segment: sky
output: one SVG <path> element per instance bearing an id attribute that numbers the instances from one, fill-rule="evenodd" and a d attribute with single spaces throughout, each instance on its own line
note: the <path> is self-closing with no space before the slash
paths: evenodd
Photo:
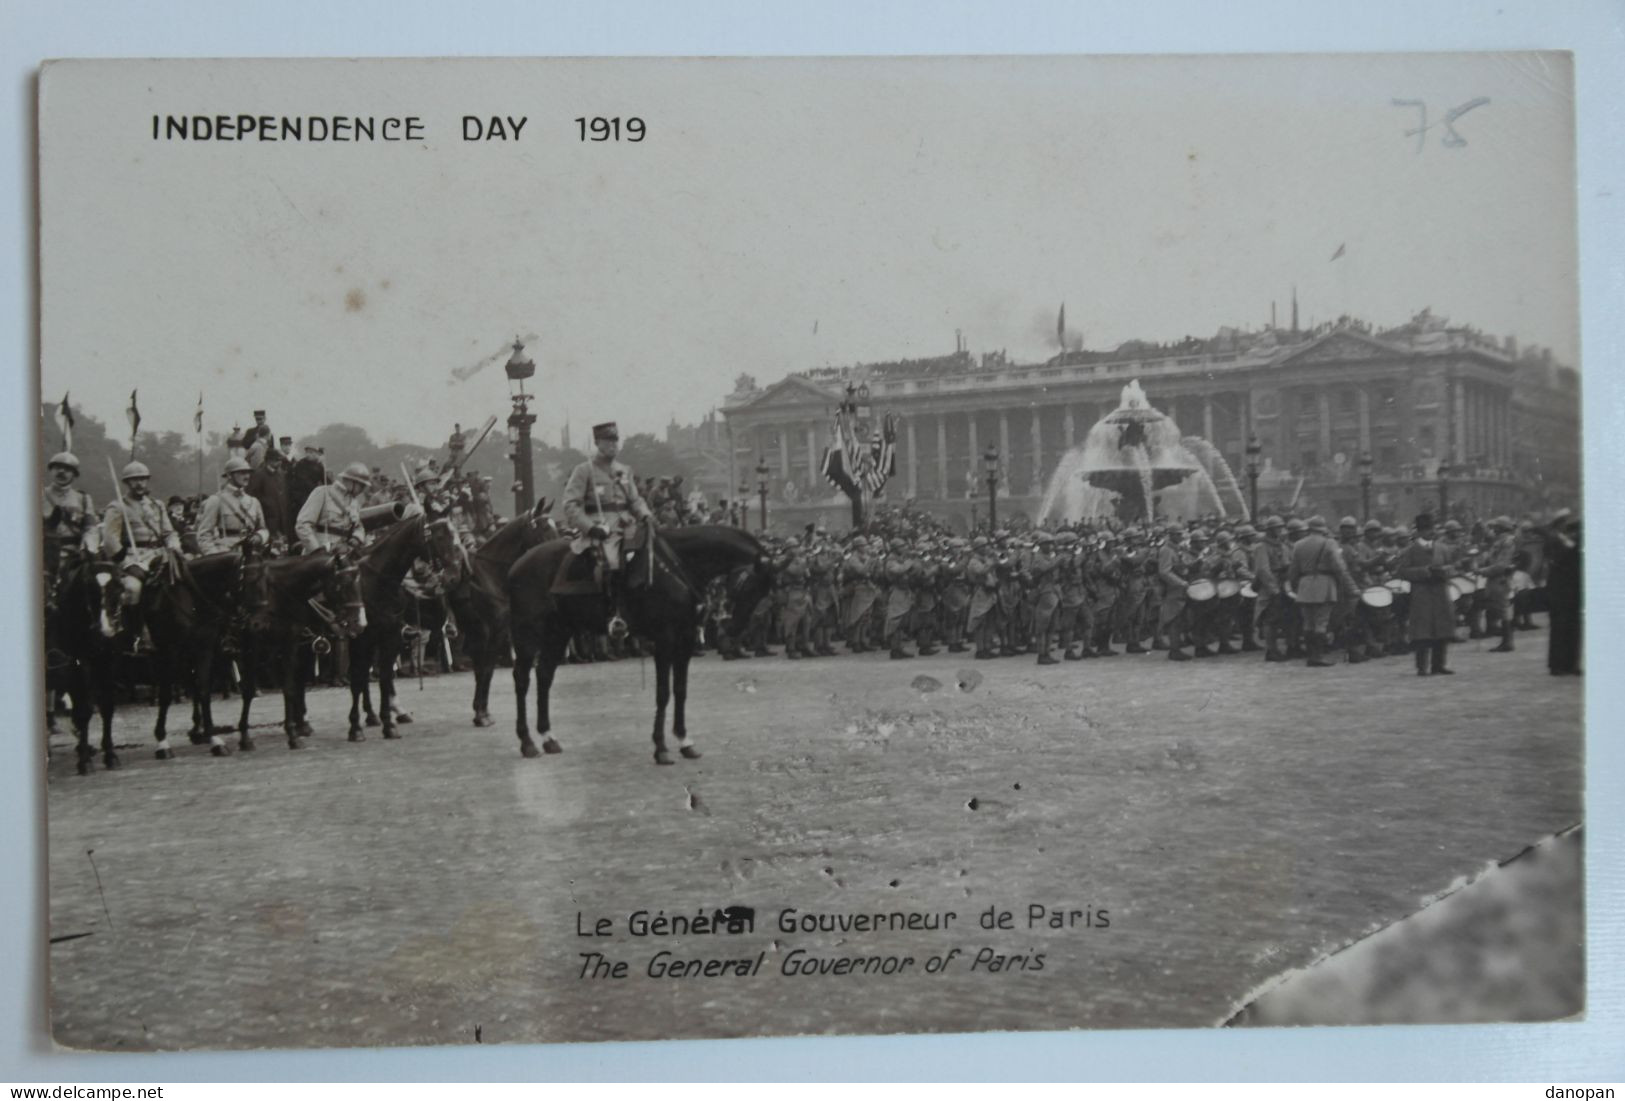
<path id="1" fill-rule="evenodd" d="M 145 429 L 189 431 L 201 392 L 207 431 L 224 431 L 264 407 L 277 431 L 298 435 L 338 420 L 363 425 L 380 442 L 432 443 L 509 408 L 500 355 L 517 334 L 532 334 L 538 434 L 553 443 L 568 418 L 577 444 L 593 421 L 618 420 L 624 434 L 694 421 L 721 403 L 741 372 L 765 383 L 806 367 L 948 354 L 960 330 L 968 347 L 1034 361 L 1054 353 L 1057 308 L 1089 349 L 1267 324 L 1273 299 L 1284 325 L 1295 286 L 1303 323 L 1349 314 L 1389 326 L 1423 308 L 1579 364 L 1573 125 L 1569 61 L 1561 54 L 940 59 L 66 63 L 47 68 L 41 86 L 41 392 L 117 425 L 137 388 Z M 346 144 L 153 141 L 153 114 L 416 115 L 426 131 L 420 142 Z M 581 143 L 575 117 L 642 117 L 643 142 Z M 516 141 L 462 141 L 462 116 L 527 120 Z M 489 359 L 490 367 L 453 385 L 450 371 Z M 1480 102 L 1445 129 L 1447 110 Z"/>

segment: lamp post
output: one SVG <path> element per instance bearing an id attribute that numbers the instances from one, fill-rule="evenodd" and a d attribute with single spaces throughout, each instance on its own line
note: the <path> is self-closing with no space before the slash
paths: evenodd
<path id="1" fill-rule="evenodd" d="M 1373 480 L 1373 470 L 1374 462 L 1373 458 L 1369 452 L 1363 452 L 1358 460 L 1362 500 L 1362 520 L 1371 520 L 1370 492 Z"/>
<path id="2" fill-rule="evenodd" d="M 529 403 L 536 396 L 525 392 L 524 381 L 535 376 L 535 363 L 524 355 L 523 342 L 516 338 L 511 356 L 505 365 L 505 373 L 511 384 L 516 384 L 511 393 L 512 410 L 507 420 L 512 447 L 511 456 L 514 467 L 513 489 L 515 496 L 515 510 L 518 516 L 528 512 L 534 504 L 534 477 L 531 441 L 531 426 L 537 422 L 537 415 L 529 411 Z"/>
<path id="3" fill-rule="evenodd" d="M 1448 481 L 1451 470 L 1450 465 L 1444 461 L 1440 461 L 1438 468 L 1440 507 L 1440 524 L 1449 519 Z"/>
<path id="4" fill-rule="evenodd" d="M 1259 462 L 1262 451 L 1262 444 L 1257 435 L 1249 435 L 1245 448 L 1246 458 L 1246 471 L 1250 487 L 1250 516 L 1256 522 L 1258 515 L 1258 484 L 1261 471 Z"/>
<path id="5" fill-rule="evenodd" d="M 743 530 L 748 529 L 748 500 L 751 491 L 747 482 L 741 482 L 735 499 L 733 513 L 738 526 Z"/>
<path id="6" fill-rule="evenodd" d="M 760 505 L 760 527 L 763 532 L 767 531 L 768 520 L 767 507 L 768 479 L 770 470 L 764 460 L 759 457 L 759 461 L 755 469 L 758 477 L 758 490 Z"/>
<path id="7" fill-rule="evenodd" d="M 983 454 L 984 471 L 988 487 L 989 507 L 989 531 L 997 530 L 997 514 L 996 497 L 1000 457 L 998 447 L 990 444 Z"/>

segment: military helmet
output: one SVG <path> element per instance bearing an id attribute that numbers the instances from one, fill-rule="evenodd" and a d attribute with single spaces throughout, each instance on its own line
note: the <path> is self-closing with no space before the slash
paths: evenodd
<path id="1" fill-rule="evenodd" d="M 1461 524 L 1453 518 L 1445 522 L 1442 526 L 1443 531 L 1449 533 L 1460 533 L 1463 529 Z"/>
<path id="2" fill-rule="evenodd" d="M 134 478 L 150 478 L 150 470 L 146 465 L 138 461 L 132 461 L 123 468 L 120 474 L 120 481 L 128 481 Z"/>
<path id="3" fill-rule="evenodd" d="M 984 536 L 978 535 L 972 541 L 970 546 L 974 549 L 981 549 L 989 546 L 989 540 Z"/>
<path id="4" fill-rule="evenodd" d="M 1488 526 L 1492 529 L 1515 530 L 1516 526 L 1509 516 L 1502 515 L 1496 517 L 1490 521 Z"/>
<path id="5" fill-rule="evenodd" d="M 1289 534 L 1302 533 L 1307 530 L 1307 526 L 1304 520 L 1294 517 L 1286 522 L 1286 529 Z"/>
<path id="6" fill-rule="evenodd" d="M 1055 536 L 1047 530 L 1039 530 L 1034 537 L 1035 542 L 1040 545 L 1051 543 L 1055 541 Z"/>
<path id="7" fill-rule="evenodd" d="M 412 473 L 412 485 L 416 487 L 437 481 L 439 476 L 433 468 L 427 463 L 423 463 Z"/>
<path id="8" fill-rule="evenodd" d="M 1234 534 L 1236 538 L 1245 539 L 1257 536 L 1259 531 L 1251 524 L 1245 522 L 1238 525 L 1235 529 Z"/>
<path id="9" fill-rule="evenodd" d="M 359 483 L 363 486 L 370 486 L 372 478 L 370 470 L 364 463 L 357 461 L 348 465 L 340 475 L 341 479 Z"/>
<path id="10" fill-rule="evenodd" d="M 1366 533 L 1370 533 L 1375 532 L 1379 533 L 1384 530 L 1383 525 L 1378 521 L 1374 519 L 1370 519 L 1365 522 L 1363 529 Z"/>
<path id="11" fill-rule="evenodd" d="M 1352 516 L 1345 516 L 1339 521 L 1339 528 L 1355 529 L 1359 529 L 1359 522 Z"/>
<path id="12" fill-rule="evenodd" d="M 1063 531 L 1053 537 L 1054 542 L 1063 545 L 1075 545 L 1079 540 L 1077 533 L 1070 531 Z"/>
<path id="13" fill-rule="evenodd" d="M 227 476 L 238 473 L 252 473 L 252 468 L 245 458 L 239 457 L 233 457 L 228 459 L 223 468 L 223 474 Z"/>
<path id="14" fill-rule="evenodd" d="M 1328 529 L 1326 520 L 1318 514 L 1311 517 L 1307 522 L 1307 529 L 1312 532 L 1318 532 L 1325 533 Z"/>
<path id="15" fill-rule="evenodd" d="M 47 464 L 48 468 L 61 466 L 79 473 L 80 467 L 79 461 L 75 455 L 68 451 L 62 451 L 51 456 Z"/>

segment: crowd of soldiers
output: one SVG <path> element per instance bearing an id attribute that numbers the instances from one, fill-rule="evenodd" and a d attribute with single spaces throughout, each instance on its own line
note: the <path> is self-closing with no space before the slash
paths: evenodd
<path id="1" fill-rule="evenodd" d="M 891 659 L 970 652 L 979 660 L 1032 654 L 1039 665 L 1162 651 L 1171 662 L 1258 653 L 1267 662 L 1301 660 L 1311 667 L 1328 667 L 1335 652 L 1351 664 L 1414 651 L 1419 673 L 1449 675 L 1445 646 L 1459 635 L 1499 638 L 1493 652 L 1511 651 L 1517 629 L 1531 629 L 1543 530 L 1499 516 L 1471 534 L 1453 519 L 1437 530 L 1425 514 L 1407 531 L 1345 516 L 1333 534 L 1325 518 L 1271 516 L 1252 523 L 1213 519 L 1189 524 L 1074 524 L 1058 530 L 984 531 L 967 538 L 923 522 L 839 537 L 811 528 L 794 538 L 770 539 L 779 569 L 773 600 L 763 602 L 733 643 L 723 641 L 725 657 L 769 656 L 776 641 L 790 659 L 832 655 L 838 638 L 850 653 L 886 651 Z"/>

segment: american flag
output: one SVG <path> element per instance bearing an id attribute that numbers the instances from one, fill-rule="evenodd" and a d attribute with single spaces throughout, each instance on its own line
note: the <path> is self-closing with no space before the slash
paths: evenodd
<path id="1" fill-rule="evenodd" d="M 73 432 L 75 421 L 69 402 L 69 394 L 65 391 L 64 398 L 55 411 L 55 419 L 62 433 L 63 449 L 67 451 L 73 451 Z"/>

